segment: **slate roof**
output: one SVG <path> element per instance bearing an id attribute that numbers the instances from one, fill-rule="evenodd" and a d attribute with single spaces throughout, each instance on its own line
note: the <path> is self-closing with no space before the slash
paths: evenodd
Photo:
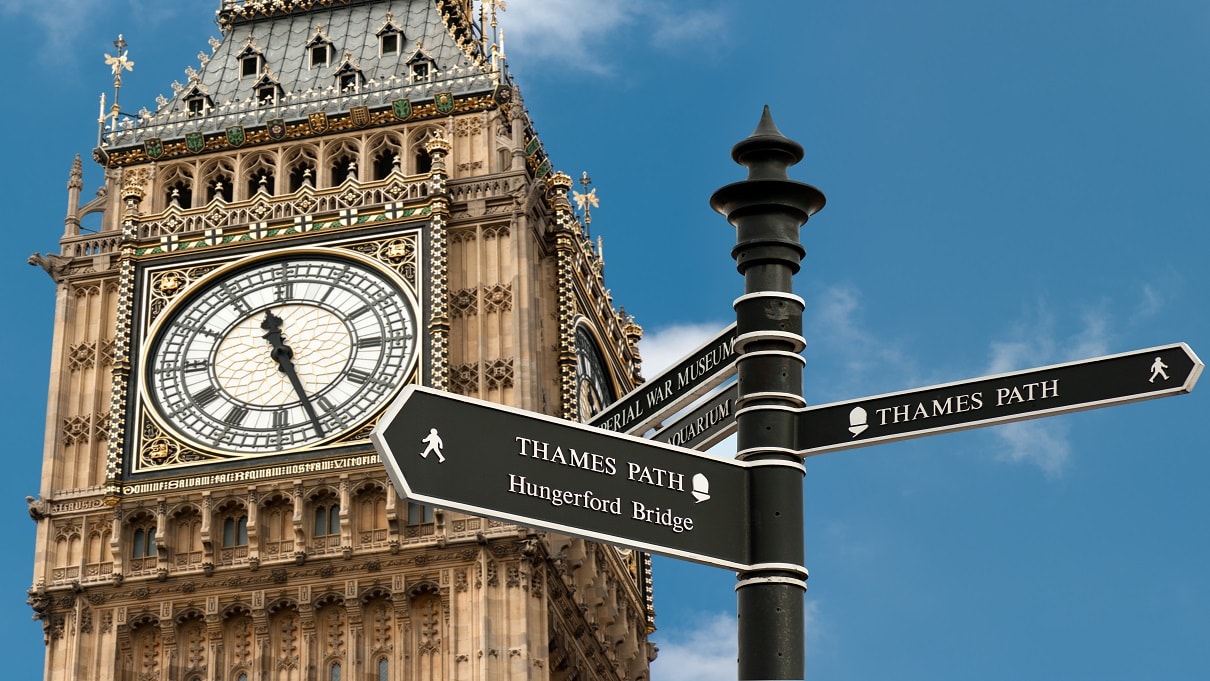
<path id="1" fill-rule="evenodd" d="M 234 125 L 255 128 L 273 119 L 300 120 L 315 112 L 346 113 L 351 106 L 388 107 L 394 99 L 409 98 L 414 104 L 432 100 L 437 92 L 452 92 L 456 97 L 491 92 L 499 77 L 474 43 L 470 54 L 457 43 L 435 0 L 346 0 L 320 7 L 322 0 L 311 1 L 308 8 L 282 12 L 257 12 L 225 22 L 224 38 L 198 70 L 189 71 L 186 84 L 174 83 L 174 96 L 152 113 L 143 112 L 137 120 L 126 121 L 115 135 L 105 134 L 105 147 L 114 148 L 140 144 L 149 137 L 177 138 L 193 132 L 214 133 Z M 241 76 L 241 57 L 249 46 L 263 55 L 268 75 L 281 86 L 276 105 L 261 105 L 256 102 L 256 87 L 267 73 L 263 70 L 252 76 Z M 379 57 L 379 33 L 389 19 L 403 32 L 398 53 Z M 434 60 L 436 72 L 431 82 L 412 83 L 410 62 L 419 50 Z M 346 61 L 363 75 L 356 92 L 339 92 L 337 75 Z M 311 68 L 308 45 L 318 36 L 332 43 L 327 65 Z M 213 108 L 207 108 L 205 115 L 189 115 L 187 99 L 205 94 Z M 254 0 L 245 0 L 244 5 L 262 5 Z M 236 3 L 224 2 L 224 10 Z"/>

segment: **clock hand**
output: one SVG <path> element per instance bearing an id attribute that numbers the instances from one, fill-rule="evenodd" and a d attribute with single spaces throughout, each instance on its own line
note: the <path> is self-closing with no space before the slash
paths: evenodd
<path id="1" fill-rule="evenodd" d="M 314 426 L 317 436 L 324 437 L 324 432 L 313 406 L 303 387 L 293 364 L 293 350 L 285 342 L 281 329 L 283 322 L 281 318 L 273 314 L 270 310 L 266 310 L 264 320 L 260 327 L 268 332 L 262 337 L 267 340 L 272 348 L 270 356 L 278 365 L 279 371 L 286 374 L 299 398 L 302 405 Z"/>

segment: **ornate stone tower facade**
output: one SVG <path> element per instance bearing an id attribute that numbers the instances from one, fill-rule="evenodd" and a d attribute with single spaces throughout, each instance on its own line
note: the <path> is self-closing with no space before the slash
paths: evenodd
<path id="1" fill-rule="evenodd" d="M 401 387 L 413 382 L 577 420 L 638 381 L 638 327 L 614 306 L 602 282 L 602 262 L 568 199 L 572 179 L 552 169 L 494 39 L 496 3 L 465 0 L 223 0 L 217 17 L 222 36 L 153 112 L 107 118 L 93 156 L 105 174 L 96 198 L 82 203 L 83 164 L 72 167 L 66 227 L 59 254 L 33 257 L 58 284 L 42 487 L 29 506 L 38 528 L 31 605 L 46 634 L 46 679 L 118 679 L 124 681 L 444 681 L 486 679 L 616 681 L 647 678 L 651 621 L 648 568 L 644 555 L 409 503 L 394 492 L 367 436 Z M 110 60 L 117 86 L 128 62 L 122 44 Z"/>

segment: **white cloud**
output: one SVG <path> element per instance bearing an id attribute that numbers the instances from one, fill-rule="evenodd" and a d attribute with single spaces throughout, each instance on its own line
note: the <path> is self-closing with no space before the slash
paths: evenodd
<path id="1" fill-rule="evenodd" d="M 659 648 L 659 654 L 651 669 L 651 681 L 734 681 L 737 673 L 737 656 L 738 622 L 734 615 L 718 613 L 694 618 L 698 628 L 662 628 L 652 637 Z M 807 599 L 804 604 L 804 619 L 808 659 L 825 634 L 821 629 L 818 603 Z"/>
<path id="2" fill-rule="evenodd" d="M 648 43 L 656 47 L 677 47 L 708 38 L 716 45 L 724 34 L 725 18 L 722 11 L 647 0 L 615 0 L 611 2 L 595 2 L 588 0 L 509 0 L 506 11 L 499 15 L 500 26 L 505 30 L 505 47 L 510 59 L 525 61 L 527 70 L 553 65 L 560 68 L 606 74 L 613 70 L 607 52 L 616 54 L 619 41 L 630 45 Z"/>
<path id="3" fill-rule="evenodd" d="M 812 384 L 807 399 L 813 403 L 823 403 L 911 387 L 917 378 L 914 366 L 895 344 L 867 329 L 861 320 L 861 293 L 854 286 L 837 285 L 826 288 L 815 297 L 805 313 L 804 323 L 808 329 L 808 354 L 814 357 L 825 358 L 833 375 L 829 381 Z"/>
<path id="4" fill-rule="evenodd" d="M 659 648 L 659 654 L 652 666 L 651 675 L 652 681 L 734 681 L 737 671 L 737 620 L 731 615 L 718 614 L 705 618 L 696 618 L 701 624 L 698 629 L 661 631 L 662 635 L 653 636 Z"/>
<path id="5" fill-rule="evenodd" d="M 147 27 L 161 24 L 176 15 L 180 9 L 177 3 L 154 2 L 150 0 L 127 0 L 125 4 L 106 3 L 101 0 L 0 0 L 0 14 L 17 17 L 16 21 L 30 21 L 38 28 L 30 30 L 41 33 L 42 45 L 39 51 L 38 61 L 60 69 L 74 60 L 73 55 L 77 53 L 82 35 L 98 22 L 97 15 L 106 13 L 120 16 L 131 26 Z M 98 69 L 103 73 L 102 51 L 94 55 Z M 104 41 L 109 54 L 114 54 L 116 49 Z M 130 55 L 137 64 L 137 51 Z"/>
<path id="6" fill-rule="evenodd" d="M 1110 317 L 1100 310 L 1087 310 L 1081 316 L 1079 329 L 1065 337 L 1058 332 L 1055 318 L 1043 303 L 1027 314 L 1010 333 L 1010 339 L 990 343 L 990 358 L 986 374 L 998 374 L 1107 354 L 1111 336 Z M 992 432 L 1004 448 L 995 454 L 996 460 L 1037 466 L 1048 479 L 1059 479 L 1070 464 L 1071 447 L 1068 428 L 1063 420 L 1044 419 L 993 427 Z"/>
<path id="7" fill-rule="evenodd" d="M 1057 479 L 1062 476 L 1069 463 L 1071 448 L 1066 425 L 1060 421 L 1036 420 L 1008 424 L 1000 426 L 995 429 L 996 436 L 1008 447 L 995 454 L 998 460 L 1019 464 L 1023 463 L 1037 466 L 1048 479 Z"/>
<path id="8" fill-rule="evenodd" d="M 643 372 L 646 377 L 654 376 L 718 334 L 727 326 L 729 322 L 683 324 L 670 326 L 645 333 L 639 344 L 640 353 L 643 359 Z"/>
<path id="9" fill-rule="evenodd" d="M 1151 284 L 1144 284 L 1141 289 L 1140 293 L 1141 299 L 1137 305 L 1134 314 L 1133 321 L 1137 323 L 1150 319 L 1154 317 L 1163 310 L 1166 301 L 1157 287 Z"/>
<path id="10" fill-rule="evenodd" d="M 78 37 L 89 23 L 94 10 L 101 5 L 100 0 L 55 0 L 47 2 L 33 2 L 26 0 L 0 0 L 0 9 L 4 14 L 22 17 L 35 23 L 43 34 L 43 45 L 41 58 L 53 61 L 61 60 Z"/>

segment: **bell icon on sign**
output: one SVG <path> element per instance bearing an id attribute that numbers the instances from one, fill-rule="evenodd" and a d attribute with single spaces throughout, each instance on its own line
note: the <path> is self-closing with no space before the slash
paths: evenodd
<path id="1" fill-rule="evenodd" d="M 704 474 L 698 473 L 693 476 L 692 481 L 692 492 L 697 504 L 710 499 L 709 488 L 709 482 L 707 478 Z"/>
<path id="2" fill-rule="evenodd" d="M 861 407 L 856 407 L 851 410 L 849 417 L 850 425 L 849 430 L 855 438 L 863 432 L 868 429 L 868 416 L 866 410 Z"/>

